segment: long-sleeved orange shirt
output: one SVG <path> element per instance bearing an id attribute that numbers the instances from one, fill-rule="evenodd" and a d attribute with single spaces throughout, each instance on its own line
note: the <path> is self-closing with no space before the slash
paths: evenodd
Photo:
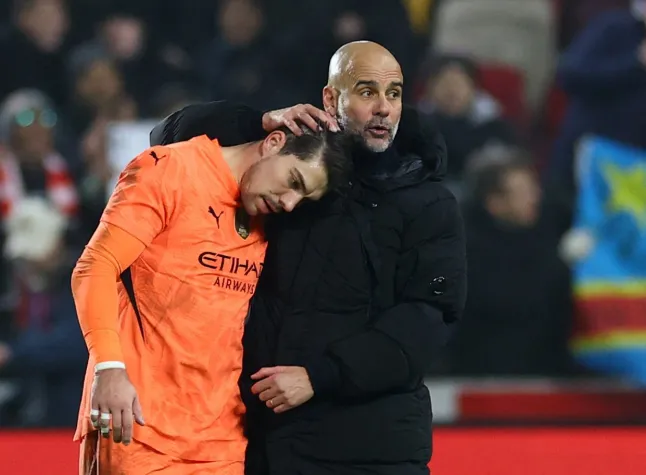
<path id="1" fill-rule="evenodd" d="M 242 363 L 242 334 L 249 301 L 260 273 L 266 245 L 258 227 L 241 234 L 235 220 L 239 188 L 222 156 L 219 145 L 204 136 L 190 141 L 146 151 L 131 162 L 123 172 L 104 212 L 99 226 L 78 263 L 71 280 L 79 319 L 90 353 L 76 436 L 80 438 L 92 430 L 89 415 L 94 366 L 99 362 L 124 361 L 129 377 L 138 392 L 147 426 L 135 428 L 134 438 L 161 452 L 188 460 L 243 460 L 245 445 L 241 421 L 243 410 L 237 383 Z M 131 276 L 138 316 L 119 277 L 127 268 Z"/>

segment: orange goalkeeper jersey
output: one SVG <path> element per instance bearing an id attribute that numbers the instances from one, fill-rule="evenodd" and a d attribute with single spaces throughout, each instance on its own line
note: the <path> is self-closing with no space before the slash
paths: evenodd
<path id="1" fill-rule="evenodd" d="M 89 418 L 93 369 L 97 362 L 117 360 L 125 362 L 130 379 L 138 393 L 146 423 L 144 427 L 135 426 L 134 438 L 161 452 L 188 460 L 243 460 L 246 443 L 243 435 L 241 417 L 244 411 L 238 388 L 242 359 L 242 335 L 249 302 L 261 271 L 266 245 L 259 227 L 247 223 L 239 216 L 238 185 L 223 157 L 218 143 L 203 136 L 186 142 L 149 149 L 133 160 L 124 170 L 103 214 L 99 228 L 76 267 L 73 288 L 79 319 L 90 350 L 90 356 L 76 434 L 77 440 L 92 430 Z M 94 254 L 114 257 L 114 278 L 100 281 Z M 134 303 L 129 297 L 121 275 L 127 266 L 134 293 Z M 96 328 L 98 319 L 114 318 L 116 328 Z M 137 249 L 131 264 L 116 256 L 129 252 L 125 248 Z M 124 236 L 121 244 L 113 237 Z"/>

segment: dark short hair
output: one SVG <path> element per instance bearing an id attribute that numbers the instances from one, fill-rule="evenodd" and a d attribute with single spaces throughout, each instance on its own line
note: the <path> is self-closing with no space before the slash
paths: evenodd
<path id="1" fill-rule="evenodd" d="M 300 128 L 305 132 L 299 136 L 295 135 L 292 131 L 284 127 L 279 129 L 285 133 L 286 141 L 280 152 L 281 155 L 293 155 L 304 161 L 321 160 L 328 176 L 328 184 L 327 191 L 340 192 L 347 187 L 352 171 L 352 161 L 350 155 L 351 145 L 354 138 L 343 132 L 331 132 L 320 122 L 318 129 L 314 131 L 304 126 Z"/>
<path id="2" fill-rule="evenodd" d="M 529 154 L 518 148 L 506 146 L 489 146 L 469 160 L 465 169 L 465 178 L 468 196 L 471 200 L 481 203 L 492 195 L 504 192 L 505 179 L 510 172 L 517 171 L 534 172 L 534 164 Z"/>
<path id="3" fill-rule="evenodd" d="M 475 61 L 470 57 L 466 55 L 452 54 L 446 54 L 433 57 L 429 60 L 425 66 L 426 72 L 429 78 L 434 79 L 448 67 L 459 67 L 474 83 L 478 81 L 478 67 Z"/>

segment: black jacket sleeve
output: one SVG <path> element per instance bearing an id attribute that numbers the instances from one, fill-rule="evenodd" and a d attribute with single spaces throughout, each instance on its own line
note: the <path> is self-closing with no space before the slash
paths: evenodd
<path id="1" fill-rule="evenodd" d="M 198 136 L 205 135 L 212 139 L 218 139 L 222 146 L 231 146 L 261 140 L 267 135 L 262 126 L 262 119 L 263 113 L 246 106 L 227 101 L 206 102 L 187 106 L 173 113 L 153 128 L 150 134 L 150 146 L 165 145 L 191 139 Z"/>
<path id="2" fill-rule="evenodd" d="M 454 197 L 447 190 L 444 196 L 426 207 L 410 224 L 405 232 L 404 250 L 399 259 L 397 280 L 399 303 L 377 316 L 371 326 L 361 333 L 329 345 L 326 356 L 306 366 L 315 393 L 343 397 L 357 397 L 409 387 L 423 378 L 438 351 L 447 341 L 451 332 L 451 325 L 459 319 L 464 307 L 466 295 L 466 257 L 464 229 L 459 207 Z"/>

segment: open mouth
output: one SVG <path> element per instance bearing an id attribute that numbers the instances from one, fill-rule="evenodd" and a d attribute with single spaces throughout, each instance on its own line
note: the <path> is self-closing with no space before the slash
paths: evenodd
<path id="1" fill-rule="evenodd" d="M 388 136 L 390 133 L 390 128 L 389 128 L 385 126 L 373 126 L 368 128 L 368 132 L 372 135 L 380 138 Z"/>

